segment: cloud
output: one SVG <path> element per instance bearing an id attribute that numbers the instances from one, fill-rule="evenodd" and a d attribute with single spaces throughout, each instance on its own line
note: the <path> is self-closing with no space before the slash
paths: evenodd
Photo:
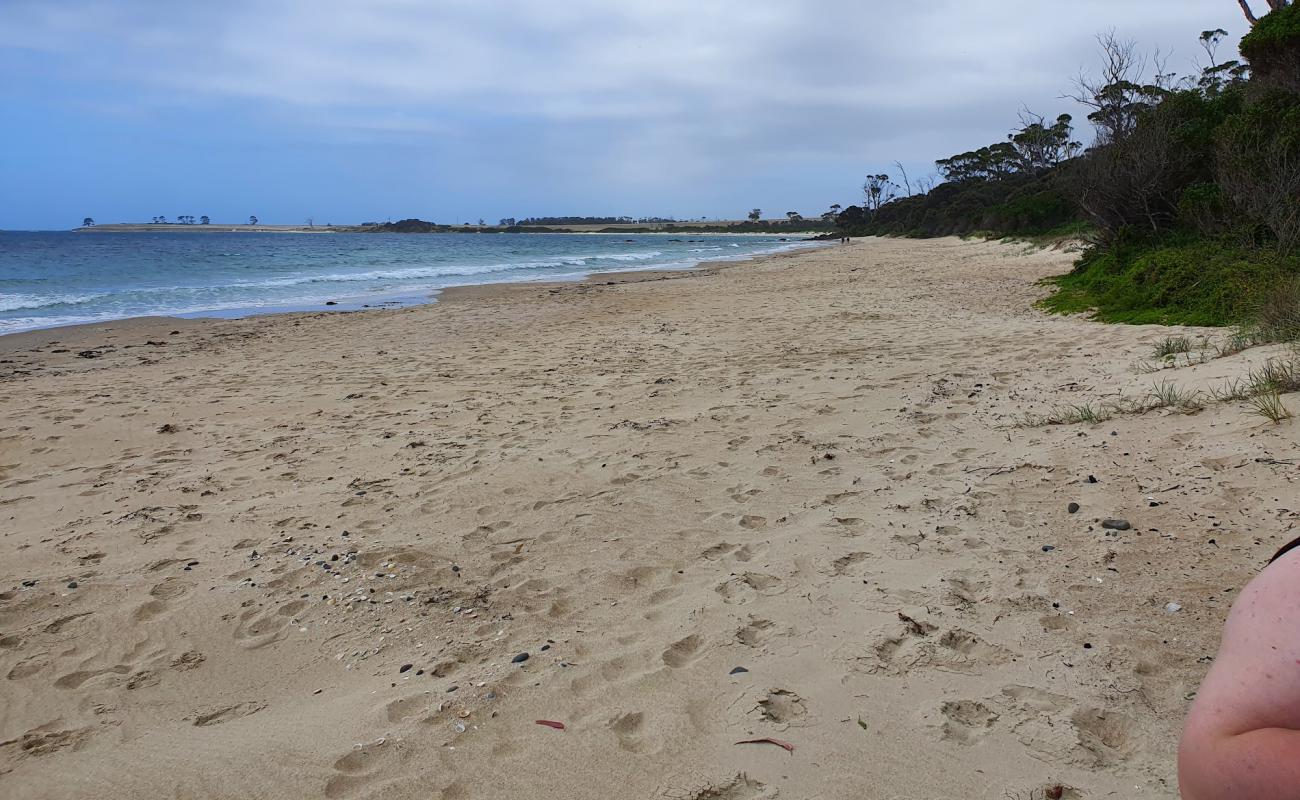
<path id="1" fill-rule="evenodd" d="M 231 110 L 230 125 L 280 125 L 317 139 L 457 147 L 466 159 L 505 158 L 521 173 L 579 168 L 617 194 L 639 185 L 685 193 L 688 182 L 750 169 L 788 175 L 792 168 L 841 168 L 851 188 L 858 174 L 900 160 L 922 171 L 934 159 L 1002 137 L 1024 104 L 1048 115 L 1075 110 L 1062 98 L 1072 76 L 1092 59 L 1094 33 L 1112 28 L 1149 46 L 1176 50 L 1171 66 L 1189 71 L 1199 30 L 1222 26 L 1241 34 L 1245 26 L 1228 0 L 1042 2 L 1038 0 L 887 2 L 879 0 L 656 0 L 652 3 L 616 0 L 284 0 L 162 5 L 154 0 L 6 0 L 0 7 L 0 64 L 50 97 L 150 109 L 218 107 Z"/>

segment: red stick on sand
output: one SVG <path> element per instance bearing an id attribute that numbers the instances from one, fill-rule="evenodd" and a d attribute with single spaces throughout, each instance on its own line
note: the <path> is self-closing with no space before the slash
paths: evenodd
<path id="1" fill-rule="evenodd" d="M 793 744 L 770 737 L 757 739 L 740 741 L 736 743 L 737 745 L 752 744 L 772 744 L 783 748 L 792 753 L 794 752 L 795 748 Z"/>
<path id="2" fill-rule="evenodd" d="M 537 720 L 536 724 L 563 731 L 567 728 L 563 723 L 554 721 L 544 720 Z"/>

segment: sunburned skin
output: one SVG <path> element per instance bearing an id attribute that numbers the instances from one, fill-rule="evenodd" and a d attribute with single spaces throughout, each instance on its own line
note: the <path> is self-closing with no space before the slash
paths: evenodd
<path id="1" fill-rule="evenodd" d="M 1217 659 L 1205 680 L 1186 721 L 1179 753 L 1179 782 L 1184 800 L 1300 800 L 1300 550 L 1291 550 L 1268 567 L 1243 590 L 1229 615 Z"/>

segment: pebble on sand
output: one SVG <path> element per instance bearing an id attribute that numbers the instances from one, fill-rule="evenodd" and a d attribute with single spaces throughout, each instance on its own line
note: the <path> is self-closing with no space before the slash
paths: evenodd
<path id="1" fill-rule="evenodd" d="M 517 664 L 525 662 L 530 658 L 529 653 L 525 652 L 517 655 L 512 659 L 512 663 L 516 663 Z"/>
<path id="2" fill-rule="evenodd" d="M 1101 524 L 1104 529 L 1119 531 L 1126 531 L 1131 529 L 1131 524 L 1128 520 L 1120 519 L 1106 519 Z"/>

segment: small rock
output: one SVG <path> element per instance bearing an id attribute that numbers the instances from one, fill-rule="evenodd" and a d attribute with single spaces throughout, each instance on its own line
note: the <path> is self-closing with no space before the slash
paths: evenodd
<path id="1" fill-rule="evenodd" d="M 732 670 L 729 674 L 734 676 L 740 674 L 748 673 L 750 671 L 746 668 L 742 667 L 737 667 Z"/>
<path id="2" fill-rule="evenodd" d="M 22 580 L 22 586 L 30 588 L 35 586 L 37 583 L 37 579 L 32 579 L 28 580 Z"/>
<path id="3" fill-rule="evenodd" d="M 1122 531 L 1128 531 L 1132 527 L 1129 521 L 1122 519 L 1107 519 L 1102 522 L 1102 528 L 1109 530 Z"/>
<path id="4" fill-rule="evenodd" d="M 1182 610 L 1182 606 L 1176 602 L 1171 602 L 1166 605 L 1165 610 L 1167 613 L 1174 614 L 1179 612 Z"/>
<path id="5" fill-rule="evenodd" d="M 73 580 L 67 584 L 67 588 L 72 589 L 77 589 L 79 585 L 77 581 Z"/>
<path id="6" fill-rule="evenodd" d="M 1042 552 L 1047 553 L 1054 551 L 1056 547 L 1052 545 L 1042 545 Z"/>
<path id="7" fill-rule="evenodd" d="M 1089 475 L 1087 479 L 1088 483 L 1095 484 L 1099 482 L 1097 478 L 1093 475 Z"/>
<path id="8" fill-rule="evenodd" d="M 399 673 L 405 673 L 413 668 L 413 664 L 405 664 L 399 669 Z"/>
<path id="9" fill-rule="evenodd" d="M 1081 510 L 1081 506 L 1075 502 L 1071 502 L 1067 507 L 1068 513 L 1072 514 L 1076 514 Z"/>
<path id="10" fill-rule="evenodd" d="M 517 655 L 512 659 L 512 663 L 519 664 L 527 661 L 531 656 L 526 652 Z"/>

